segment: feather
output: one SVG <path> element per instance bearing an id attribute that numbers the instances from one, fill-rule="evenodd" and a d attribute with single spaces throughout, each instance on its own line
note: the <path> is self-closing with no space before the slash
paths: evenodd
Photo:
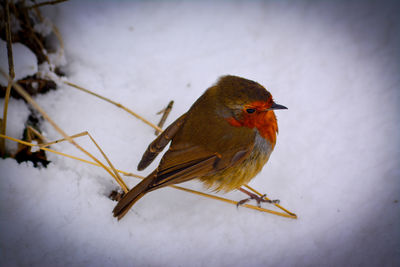
<path id="1" fill-rule="evenodd" d="M 182 125 L 185 119 L 186 115 L 187 114 L 184 114 L 180 117 L 174 122 L 165 130 L 149 145 L 147 149 L 143 155 L 141 160 L 139 163 L 137 168 L 139 171 L 145 169 L 156 157 L 165 147 L 168 144 L 178 131 Z"/>

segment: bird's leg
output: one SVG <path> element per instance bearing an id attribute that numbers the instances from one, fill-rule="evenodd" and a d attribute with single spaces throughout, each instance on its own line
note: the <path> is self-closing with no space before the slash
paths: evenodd
<path id="1" fill-rule="evenodd" d="M 121 200 L 125 194 L 125 192 L 121 190 L 116 189 L 116 190 L 111 191 L 110 195 L 109 193 L 109 198 L 114 201 L 118 201 L 117 202 Z"/>
<path id="2" fill-rule="evenodd" d="M 259 196 L 242 188 L 239 188 L 240 191 L 248 195 L 250 197 L 240 201 L 237 203 L 237 207 L 244 204 L 250 200 L 252 199 L 256 200 L 258 207 L 260 207 L 262 202 L 270 203 L 279 204 L 280 200 L 269 200 L 265 199 L 266 194 Z"/>

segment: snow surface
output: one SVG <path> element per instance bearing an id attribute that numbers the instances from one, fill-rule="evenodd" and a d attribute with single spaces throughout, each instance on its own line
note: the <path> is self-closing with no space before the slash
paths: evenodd
<path id="1" fill-rule="evenodd" d="M 37 60 L 34 53 L 28 48 L 26 46 L 19 43 L 12 44 L 13 54 L 13 59 L 15 76 L 15 80 L 19 80 L 27 76 L 32 75 L 36 73 L 38 69 L 37 64 Z M 0 39 L 0 68 L 8 73 L 8 60 L 7 53 L 6 42 Z M 8 82 L 6 78 L 2 75 L 0 75 L 0 85 L 7 86 Z"/>
<path id="2" fill-rule="evenodd" d="M 167 123 L 184 113 L 203 91 L 224 74 L 233 74 L 258 81 L 269 89 L 277 102 L 290 108 L 286 111 L 277 111 L 280 131 L 276 148 L 264 170 L 250 184 L 257 189 L 281 200 L 282 205 L 298 214 L 298 221 L 228 205 L 168 188 L 151 193 L 138 202 L 120 223 L 110 215 L 115 204 L 106 195 L 118 186 L 102 169 L 48 153 L 52 162 L 47 169 L 34 169 L 31 163 L 18 164 L 12 159 L 1 160 L 0 199 L 0 265 L 5 266 L 385 266 L 400 266 L 400 119 L 400 49 L 399 4 L 395 1 L 232 1 L 179 1 L 157 2 L 121 1 L 117 2 L 71 1 L 44 9 L 45 13 L 59 28 L 65 42 L 68 79 L 125 105 L 154 122 L 159 120 L 157 113 L 173 98 L 175 104 Z M 60 89 L 35 98 L 57 123 L 70 135 L 88 130 L 119 169 L 137 173 L 136 166 L 143 152 L 154 137 L 153 129 L 112 105 L 64 85 Z M 60 151 L 84 157 L 70 144 L 59 144 L 52 147 Z M 47 122 L 43 128 L 51 141 L 60 137 Z M 78 141 L 94 154 L 100 155 L 86 137 Z M 21 106 L 16 121 L 23 121 L 27 109 Z M 228 197 L 238 200 L 244 195 L 233 191 Z M 10 124 L 8 128 L 14 135 L 19 125 Z M 191 181 L 187 186 L 201 188 L 200 184 Z M 141 174 L 146 174 L 156 167 L 156 162 Z M 138 181 L 127 177 L 131 187 Z"/>

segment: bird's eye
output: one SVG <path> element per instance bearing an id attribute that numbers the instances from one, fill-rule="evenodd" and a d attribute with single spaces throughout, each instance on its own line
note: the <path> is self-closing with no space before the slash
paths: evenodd
<path id="1" fill-rule="evenodd" d="M 250 109 L 246 109 L 246 112 L 250 114 L 255 112 L 256 110 L 252 108 L 248 108 Z"/>

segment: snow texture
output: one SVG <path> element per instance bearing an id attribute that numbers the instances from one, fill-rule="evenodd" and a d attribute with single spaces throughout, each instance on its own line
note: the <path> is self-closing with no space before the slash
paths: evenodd
<path id="1" fill-rule="evenodd" d="M 13 159 L 0 160 L 0 201 L 0 266 L 400 266 L 400 109 L 400 30 L 399 3 L 395 1 L 178 1 L 157 2 L 123 1 L 116 2 L 71 1 L 42 9 L 59 28 L 64 39 L 67 75 L 69 80 L 123 104 L 156 123 L 159 119 L 158 113 L 172 98 L 176 103 L 166 123 L 171 122 L 187 110 L 198 97 L 222 75 L 231 74 L 254 80 L 266 86 L 276 101 L 290 109 L 276 112 L 279 122 L 278 143 L 267 165 L 251 184 L 299 215 L 298 221 L 233 206 L 168 188 L 155 191 L 138 202 L 122 221 L 118 222 L 110 215 L 115 203 L 106 196 L 118 186 L 104 170 L 53 154 L 47 154 L 52 162 L 47 169 L 37 169 L 30 163 L 17 164 Z M 63 84 L 58 90 L 35 98 L 39 103 L 69 135 L 88 130 L 119 169 L 134 173 L 142 154 L 154 137 L 153 129 L 116 107 Z M 10 111 L 9 130 L 11 135 L 16 135 L 27 115 L 24 105 L 19 105 L 20 110 Z M 53 146 L 56 150 L 83 157 L 71 144 L 64 143 Z M 61 137 L 49 124 L 45 123 L 43 128 L 50 141 Z M 78 142 L 96 155 L 100 156 L 87 137 L 81 137 Z M 244 197 L 240 192 L 231 192 L 228 197 L 238 200 Z M 141 174 L 147 174 L 156 167 L 158 159 Z M 198 182 L 189 182 L 186 186 L 202 189 Z M 131 187 L 138 181 L 133 178 L 125 178 Z"/>
<path id="2" fill-rule="evenodd" d="M 18 80 L 27 76 L 32 75 L 37 72 L 38 69 L 37 64 L 37 60 L 35 54 L 28 48 L 26 46 L 19 43 L 12 44 L 13 55 L 13 59 L 15 76 L 15 80 Z M 7 53 L 6 42 L 0 39 L 0 68 L 8 74 L 8 60 Z M 8 82 L 4 76 L 0 74 L 0 85 L 7 86 Z"/>

